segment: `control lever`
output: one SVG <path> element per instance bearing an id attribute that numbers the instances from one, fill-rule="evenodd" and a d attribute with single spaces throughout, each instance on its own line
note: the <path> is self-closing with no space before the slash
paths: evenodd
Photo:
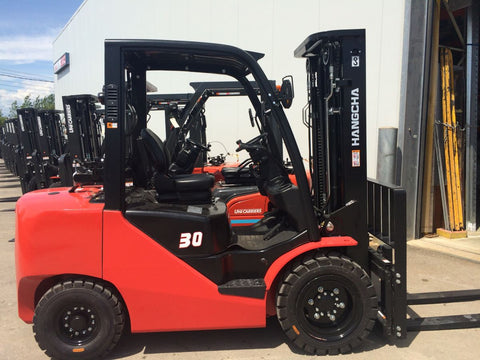
<path id="1" fill-rule="evenodd" d="M 238 152 L 245 149 L 244 144 L 241 139 L 240 139 L 236 141 L 236 143 L 238 146 L 236 150 L 236 152 Z"/>

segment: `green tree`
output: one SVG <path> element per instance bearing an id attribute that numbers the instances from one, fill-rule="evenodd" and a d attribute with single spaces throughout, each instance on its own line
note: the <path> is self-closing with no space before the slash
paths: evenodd
<path id="1" fill-rule="evenodd" d="M 0 126 L 3 126 L 7 117 L 3 116 L 3 113 L 1 108 L 0 111 Z"/>
<path id="2" fill-rule="evenodd" d="M 20 107 L 21 108 L 29 108 L 33 107 L 33 103 L 31 99 L 31 95 L 30 94 L 25 96 L 23 103 Z"/>
<path id="3" fill-rule="evenodd" d="M 22 108 L 32 108 L 50 110 L 55 110 L 55 99 L 54 94 L 50 94 L 42 98 L 38 95 L 33 102 L 30 94 L 24 97 L 24 99 L 22 104 L 20 106 L 16 100 L 12 103 L 10 107 L 8 116 L 11 118 L 17 117 L 17 109 Z"/>
<path id="4" fill-rule="evenodd" d="M 55 98 L 54 94 L 48 94 L 50 95 L 43 97 L 44 98 L 40 99 L 39 106 L 34 106 L 40 109 L 50 110 L 54 110 L 55 108 Z"/>
<path id="5" fill-rule="evenodd" d="M 53 93 L 42 98 L 41 99 L 38 95 L 33 103 L 33 107 L 37 109 L 54 110 L 55 108 L 55 98 Z"/>
<path id="6" fill-rule="evenodd" d="M 11 118 L 16 118 L 17 116 L 17 110 L 19 107 L 17 102 L 15 99 L 14 103 L 13 101 L 10 107 L 9 113 L 9 117 Z"/>

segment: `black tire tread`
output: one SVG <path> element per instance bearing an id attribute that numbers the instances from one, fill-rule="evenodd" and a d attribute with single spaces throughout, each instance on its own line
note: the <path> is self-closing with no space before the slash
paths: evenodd
<path id="1" fill-rule="evenodd" d="M 374 327 L 377 309 L 377 296 L 369 277 L 361 267 L 347 257 L 337 253 L 324 254 L 323 252 L 316 254 L 310 254 L 304 257 L 299 261 L 294 262 L 290 271 L 285 276 L 278 289 L 276 300 L 277 317 L 283 330 L 288 338 L 299 348 L 308 354 L 327 355 L 345 354 L 350 352 L 361 344 Z M 292 328 L 292 324 L 291 319 L 288 319 L 288 311 L 287 307 L 288 297 L 292 287 L 301 276 L 313 270 L 330 265 L 337 266 L 348 271 L 360 281 L 368 294 L 366 299 L 367 307 L 367 318 L 365 326 L 357 336 L 352 338 L 347 344 L 341 344 L 341 346 L 335 346 L 335 344 L 329 344 L 321 343 L 321 346 L 313 346 L 305 342 L 303 338 L 304 334 L 298 335 Z"/>
<path id="2" fill-rule="evenodd" d="M 36 320 L 37 316 L 37 312 L 41 311 L 46 304 L 57 294 L 65 290 L 75 288 L 79 289 L 83 288 L 92 290 L 101 295 L 107 300 L 114 311 L 115 315 L 115 333 L 111 342 L 106 350 L 96 358 L 101 358 L 103 357 L 116 346 L 122 334 L 125 323 L 125 314 L 123 310 L 123 305 L 116 295 L 112 293 L 109 289 L 102 285 L 89 280 L 69 280 L 57 284 L 50 288 L 41 298 L 36 307 L 33 319 L 33 328 L 34 336 L 39 346 L 45 353 L 49 357 L 54 358 L 54 354 L 48 350 L 46 346 L 37 332 Z"/>

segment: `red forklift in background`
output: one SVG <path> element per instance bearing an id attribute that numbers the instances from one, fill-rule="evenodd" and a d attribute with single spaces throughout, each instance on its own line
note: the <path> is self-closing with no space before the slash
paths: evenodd
<path id="1" fill-rule="evenodd" d="M 332 354 L 348 352 L 362 343 L 378 319 L 388 338 L 404 338 L 407 330 L 405 211 L 404 190 L 369 181 L 366 176 L 365 35 L 362 29 L 313 34 L 295 52 L 296 56 L 308 58 L 309 110 L 305 122 L 309 127 L 312 188 L 308 181 L 298 147 L 282 107 L 282 102 L 257 62 L 263 55 L 224 45 L 194 42 L 151 40 L 106 40 L 105 45 L 105 153 L 103 186 L 74 186 L 69 189 L 46 189 L 26 194 L 17 203 L 16 239 L 15 244 L 19 317 L 32 324 L 37 342 L 47 355 L 60 359 L 88 359 L 103 356 L 117 344 L 123 331 L 152 332 L 264 327 L 268 316 L 277 316 L 282 328 L 295 345 L 309 354 Z M 246 142 L 237 140 L 237 151 L 247 151 L 251 157 L 258 190 L 267 197 L 272 206 L 258 223 L 240 228 L 230 227 L 225 201 L 212 199 L 213 176 L 209 174 L 174 174 L 167 172 L 171 163 L 164 142 L 146 126 L 147 116 L 146 77 L 148 71 L 188 71 L 231 76 L 241 83 L 250 101 L 259 135 Z M 293 184 L 279 154 L 278 138 L 273 135 L 277 127 L 284 143 L 296 177 L 297 186 Z M 154 191 L 143 188 L 136 180 L 151 176 Z M 438 300 L 440 294 L 421 294 L 412 301 Z M 369 247 L 369 230 L 382 242 L 378 247 Z M 261 92 L 257 95 L 246 76 L 253 77 Z M 470 299 L 480 295 L 478 290 L 460 297 Z M 380 286 L 377 294 L 373 282 Z"/>

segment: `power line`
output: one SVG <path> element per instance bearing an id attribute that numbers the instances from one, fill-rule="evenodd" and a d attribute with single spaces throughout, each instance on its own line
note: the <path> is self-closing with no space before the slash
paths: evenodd
<path id="1" fill-rule="evenodd" d="M 39 89 L 46 89 L 53 88 L 53 84 L 49 83 L 48 84 L 32 83 L 22 83 L 6 81 L 1 78 L 0 79 L 0 86 L 7 86 L 19 88 L 23 88 L 28 89 L 28 88 Z"/>
<path id="2" fill-rule="evenodd" d="M 49 91 L 53 92 L 53 88 L 51 89 L 43 87 L 37 87 L 33 86 L 27 87 L 17 85 L 9 84 L 4 84 L 0 82 L 0 89 L 2 89 L 10 91 L 20 90 L 24 90 L 28 92 L 42 92 Z"/>
<path id="3" fill-rule="evenodd" d="M 44 82 L 52 83 L 55 81 L 51 80 L 47 80 L 39 79 L 29 78 L 22 76 L 18 76 L 9 74 L 1 73 L 0 71 L 0 75 L 3 76 L 14 78 L 16 78 L 20 79 L 33 81 Z"/>
<path id="4" fill-rule="evenodd" d="M 12 70 L 6 68 L 0 67 L 0 71 L 16 75 L 27 76 L 36 76 L 38 79 L 39 77 L 48 78 L 52 76 L 46 75 L 42 75 L 25 72 L 23 72 Z"/>
<path id="5" fill-rule="evenodd" d="M 36 82 L 35 80 L 31 81 L 33 80 L 21 79 L 8 77 L 4 77 L 4 75 L 0 74 L 0 81 L 9 82 L 17 84 L 31 84 L 32 82 Z"/>
<path id="6" fill-rule="evenodd" d="M 5 84 L 0 82 L 0 88 L 7 87 L 15 89 L 21 89 L 22 87 L 23 86 L 11 84 Z"/>

